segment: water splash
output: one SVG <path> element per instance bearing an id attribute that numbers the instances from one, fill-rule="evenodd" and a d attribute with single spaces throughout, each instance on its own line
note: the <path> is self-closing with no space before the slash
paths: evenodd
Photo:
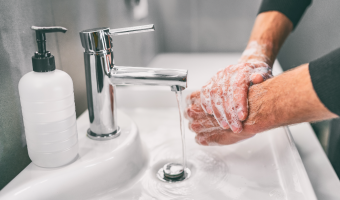
<path id="1" fill-rule="evenodd" d="M 205 195 L 209 193 L 213 193 L 223 186 L 223 182 L 226 177 L 227 171 L 227 166 L 223 158 L 219 157 L 216 153 L 203 149 L 196 144 L 192 143 L 188 143 L 187 154 L 190 159 L 187 164 L 187 168 L 191 169 L 191 177 L 184 181 L 169 183 L 160 181 L 155 175 L 160 168 L 169 161 L 181 161 L 180 150 L 178 142 L 179 141 L 173 140 L 159 146 L 152 151 L 150 162 L 151 167 L 142 180 L 142 186 L 144 195 L 149 197 L 150 199 L 154 198 L 159 199 L 176 199 L 193 198 L 195 199 L 201 195 Z"/>

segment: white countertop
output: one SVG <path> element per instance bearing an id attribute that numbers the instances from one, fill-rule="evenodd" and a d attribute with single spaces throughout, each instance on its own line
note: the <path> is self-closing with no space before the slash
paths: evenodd
<path id="1" fill-rule="evenodd" d="M 304 123 L 296 125 L 289 126 L 302 160 L 316 195 L 320 200 L 340 200 L 340 182 L 325 153 L 312 128 L 309 123 Z"/>
<path id="2" fill-rule="evenodd" d="M 340 182 L 327 157 L 315 135 L 313 130 L 309 123 L 303 123 L 296 125 L 290 126 L 291 131 L 306 170 L 316 195 L 318 199 L 327 200 L 340 199 Z M 240 56 L 239 52 L 234 54 L 159 54 L 148 67 L 172 68 L 189 69 L 188 87 L 183 94 L 186 95 L 195 90 L 199 89 L 217 70 L 222 68 L 229 64 L 236 63 Z M 166 112 L 168 108 L 176 106 L 175 98 L 168 88 L 144 86 L 134 87 L 130 87 L 118 88 L 117 100 L 118 102 L 118 107 L 123 109 L 137 124 L 141 132 L 149 130 L 145 125 L 145 116 L 149 116 L 151 113 L 161 116 Z M 282 73 L 282 69 L 277 61 L 273 70 L 274 75 Z M 151 90 L 155 99 L 150 100 L 150 96 L 146 94 Z M 141 107 L 145 109 L 135 109 Z M 156 107 L 157 111 L 154 110 Z"/>

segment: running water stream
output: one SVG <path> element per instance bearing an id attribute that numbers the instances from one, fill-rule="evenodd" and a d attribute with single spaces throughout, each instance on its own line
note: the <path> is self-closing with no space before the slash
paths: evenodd
<path id="1" fill-rule="evenodd" d="M 162 181 L 167 182 L 175 182 L 182 181 L 188 179 L 191 175 L 191 171 L 187 166 L 186 146 L 185 135 L 184 119 L 183 115 L 182 98 L 182 91 L 178 91 L 176 90 L 175 92 L 178 105 L 179 116 L 180 120 L 180 128 L 182 144 L 182 164 L 178 163 L 171 162 L 166 164 L 160 169 L 159 169 L 157 173 L 157 177 Z"/>
<path id="2" fill-rule="evenodd" d="M 223 158 L 216 154 L 215 149 L 209 149 L 199 146 L 194 141 L 185 141 L 185 128 L 183 106 L 182 91 L 175 91 L 179 115 L 181 136 L 182 144 L 180 144 L 176 133 L 175 140 L 165 140 L 165 142 L 151 150 L 150 160 L 151 166 L 142 180 L 143 194 L 143 199 L 168 199 L 174 200 L 193 197 L 193 199 L 204 199 L 204 195 L 218 191 L 223 186 L 223 182 L 226 178 L 227 166 Z M 178 133 L 178 127 L 169 131 L 172 132 Z M 190 156 L 190 160 L 186 159 Z"/>
<path id="3" fill-rule="evenodd" d="M 183 169 L 185 170 L 187 166 L 186 161 L 187 163 L 186 150 L 185 135 L 184 118 L 183 113 L 182 91 L 175 91 L 176 95 L 176 97 L 178 105 L 179 114 L 180 120 L 180 127 L 182 143 L 182 147 L 183 165 Z"/>

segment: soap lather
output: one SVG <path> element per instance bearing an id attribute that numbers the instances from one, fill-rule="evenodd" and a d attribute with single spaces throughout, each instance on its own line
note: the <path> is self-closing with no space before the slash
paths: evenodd
<path id="1" fill-rule="evenodd" d="M 50 52 L 46 50 L 46 37 L 45 33 L 60 32 L 66 33 L 67 29 L 63 27 L 56 26 L 50 27 L 42 27 L 32 26 L 31 29 L 35 31 L 38 50 L 32 58 L 33 71 L 26 74 L 21 78 L 18 86 L 26 137 L 28 152 L 29 156 L 34 164 L 43 167 L 59 167 L 67 164 L 75 160 L 78 154 L 78 136 L 77 132 L 75 108 L 73 87 L 73 83 L 71 77 L 66 72 L 56 69 L 54 56 Z"/>

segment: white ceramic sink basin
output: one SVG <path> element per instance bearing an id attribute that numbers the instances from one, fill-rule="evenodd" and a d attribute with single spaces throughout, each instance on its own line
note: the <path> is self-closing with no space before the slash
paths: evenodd
<path id="1" fill-rule="evenodd" d="M 86 132 L 89 126 L 89 121 L 88 114 L 86 111 L 77 122 L 78 127 L 79 147 L 79 157 L 70 165 L 63 167 L 50 169 L 38 167 L 32 163 L 28 166 L 0 192 L 0 200 L 41 200 L 92 199 L 96 199 L 104 194 L 108 195 L 124 189 L 142 174 L 147 164 L 147 153 L 142 146 L 136 125 L 125 114 L 118 112 L 119 117 L 118 122 L 122 132 L 120 136 L 114 140 L 104 141 L 96 141 L 86 137 Z"/>
<path id="2" fill-rule="evenodd" d="M 178 113 L 175 96 L 168 87 L 134 86 L 118 87 L 117 101 L 118 106 L 136 122 L 139 128 L 122 112 L 118 112 L 118 124 L 122 130 L 121 137 L 108 141 L 94 141 L 86 137 L 86 131 L 89 125 L 87 112 L 79 117 L 77 122 L 79 134 L 79 158 L 73 163 L 67 166 L 55 169 L 44 169 L 31 164 L 0 192 L 0 200 L 7 199 L 30 199 L 34 200 L 47 199 L 94 199 L 107 200 L 111 199 L 126 200 L 184 199 L 207 200 L 236 200 L 270 199 L 281 200 L 315 200 L 316 198 L 292 138 L 281 128 L 262 133 L 253 138 L 237 144 L 221 147 L 204 147 L 197 145 L 194 141 L 195 134 L 186 129 L 187 135 L 186 139 L 188 150 L 188 164 L 192 171 L 192 176 L 186 181 L 175 183 L 166 183 L 157 179 L 156 173 L 166 162 L 181 162 L 181 146 Z M 200 88 L 217 70 L 238 61 L 240 54 L 202 55 L 189 54 L 180 56 L 175 54 L 156 58 L 149 67 L 184 68 L 189 70 L 188 87 L 184 92 L 185 95 Z M 277 62 L 274 67 L 274 74 L 282 73 L 280 67 Z"/>

